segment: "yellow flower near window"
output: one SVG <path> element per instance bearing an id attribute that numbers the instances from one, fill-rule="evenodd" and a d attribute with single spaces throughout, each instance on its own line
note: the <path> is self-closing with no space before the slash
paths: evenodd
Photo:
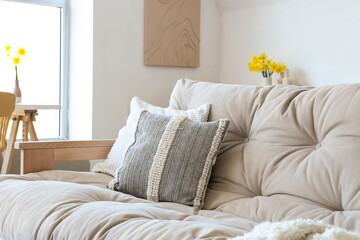
<path id="1" fill-rule="evenodd" d="M 20 63 L 20 56 L 16 57 L 14 57 L 12 58 L 14 65 L 18 66 L 17 65 Z"/>
<path id="2" fill-rule="evenodd" d="M 12 54 L 11 47 L 8 43 L 5 47 L 5 50 L 7 57 L 10 57 L 12 61 L 15 66 L 16 80 L 18 80 L 18 71 L 17 67 L 21 60 L 21 58 L 26 56 L 26 50 L 24 48 L 20 47 L 19 47 L 15 53 L 17 55 Z"/>
<path id="3" fill-rule="evenodd" d="M 26 50 L 23 48 L 19 47 L 17 51 L 15 52 L 19 55 L 25 57 L 26 55 Z"/>

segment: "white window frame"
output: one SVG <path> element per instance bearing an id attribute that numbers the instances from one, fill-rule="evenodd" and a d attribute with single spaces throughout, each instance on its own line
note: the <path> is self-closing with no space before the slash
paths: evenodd
<path id="1" fill-rule="evenodd" d="M 61 44 L 60 49 L 61 49 L 60 76 L 60 103 L 62 107 L 60 111 L 59 119 L 60 123 L 59 124 L 60 130 L 59 134 L 61 139 L 68 139 L 68 93 L 68 50 L 69 42 L 68 44 L 69 28 L 68 1 L 67 0 L 3 0 L 5 1 L 23 3 L 54 7 L 57 7 L 61 9 L 61 35 L 60 33 L 61 38 L 60 40 Z"/>

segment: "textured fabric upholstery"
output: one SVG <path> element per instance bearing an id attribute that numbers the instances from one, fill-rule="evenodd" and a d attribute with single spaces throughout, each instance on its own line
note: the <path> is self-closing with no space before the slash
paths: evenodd
<path id="1" fill-rule="evenodd" d="M 215 162 L 216 156 L 230 121 L 224 119 L 212 122 L 205 122 L 193 121 L 184 116 L 169 116 L 153 114 L 145 110 L 139 117 L 134 145 L 130 147 L 127 153 L 122 166 L 109 186 L 112 189 L 138 197 L 158 202 L 174 202 L 196 207 L 202 208 L 205 194 L 212 167 Z"/>
<path id="2" fill-rule="evenodd" d="M 170 107 L 177 109 L 194 108 L 204 103 L 212 103 L 212 110 L 209 119 L 228 118 L 231 123 L 220 150 L 210 181 L 205 201 L 205 208 L 235 213 L 239 216 L 246 217 L 258 222 L 265 221 L 279 221 L 284 219 L 307 218 L 323 220 L 329 223 L 360 231 L 360 88 L 360 84 L 336 85 L 317 88 L 279 85 L 264 87 L 220 84 L 198 82 L 184 79 L 178 81 L 171 96 Z"/>
<path id="3" fill-rule="evenodd" d="M 0 175 L 0 239 L 7 240 L 53 239 L 58 240 L 91 240 L 143 240 L 198 239 L 224 240 L 241 235 L 250 230 L 257 224 L 253 221 L 237 217 L 238 216 L 225 212 L 200 210 L 180 204 L 167 202 L 154 202 L 139 198 L 119 192 L 107 189 L 106 186 L 112 177 L 106 174 L 81 172 L 61 171 L 54 170 L 22 175 Z"/>

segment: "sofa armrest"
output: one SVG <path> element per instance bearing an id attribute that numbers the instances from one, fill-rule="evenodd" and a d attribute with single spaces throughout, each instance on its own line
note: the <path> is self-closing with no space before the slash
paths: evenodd
<path id="1" fill-rule="evenodd" d="M 115 141 L 116 140 L 89 140 L 85 141 L 62 141 L 40 142 L 15 142 L 15 148 L 21 150 L 21 160 L 20 173 L 24 174 L 32 172 L 36 172 L 53 169 L 54 162 L 59 161 L 91 160 L 100 159 L 105 159 Z"/>

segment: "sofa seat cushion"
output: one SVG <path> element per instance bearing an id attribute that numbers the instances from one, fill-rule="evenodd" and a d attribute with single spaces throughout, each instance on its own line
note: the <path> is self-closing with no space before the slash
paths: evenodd
<path id="1" fill-rule="evenodd" d="M 344 215 L 353 214 L 353 221 L 360 222 L 360 177 L 360 84 L 346 84 L 321 87 L 317 88 L 291 85 L 254 86 L 208 83 L 184 79 L 178 81 L 171 96 L 170 107 L 177 109 L 195 108 L 207 102 L 212 105 L 209 121 L 221 118 L 230 119 L 230 124 L 214 166 L 205 200 L 205 209 L 215 209 L 228 203 L 249 199 L 256 203 L 259 198 L 271 197 L 278 194 L 295 197 L 300 202 L 305 199 L 324 209 L 330 209 Z M 261 221 L 270 220 L 275 213 L 270 203 L 266 212 L 262 213 Z M 354 225 L 352 221 L 343 221 L 340 227 L 360 231 L 360 224 Z M 229 207 L 227 211 L 243 216 L 242 207 L 233 208 Z M 289 208 L 289 213 L 280 215 L 285 218 L 292 214 Z M 258 221 L 254 215 L 250 215 L 251 220 Z M 308 217 L 316 217 L 309 213 Z"/>
<path id="2" fill-rule="evenodd" d="M 136 198 L 130 195 L 110 190 L 105 187 L 109 181 L 109 175 L 98 173 L 89 173 L 58 171 L 48 171 L 21 176 L 15 175 L 0 176 L 0 238 L 8 239 L 120 239 L 224 239 L 237 236 L 251 230 L 257 223 L 232 214 L 219 211 L 209 211 L 205 210 L 197 211 L 191 207 L 174 203 L 158 203 Z"/>
<path id="3" fill-rule="evenodd" d="M 44 171 L 35 173 L 31 173 L 24 175 L 0 175 L 0 181 L 9 180 L 14 180 L 37 181 L 55 181 L 68 182 L 82 184 L 95 186 L 103 188 L 107 188 L 108 183 L 114 178 L 106 174 L 101 173 L 87 172 L 70 171 L 62 170 L 50 170 L 48 171 Z"/>
<path id="4" fill-rule="evenodd" d="M 226 212 L 233 213 L 240 217 L 244 217 L 249 218 L 257 222 L 264 222 L 266 221 L 277 222 L 285 220 L 306 219 L 319 220 L 329 224 L 355 231 L 359 231 L 360 227 L 360 211 L 342 210 L 327 207 L 312 201 L 284 194 L 276 194 L 269 196 L 262 196 L 243 198 L 231 201 L 218 207 L 216 210 Z"/>

